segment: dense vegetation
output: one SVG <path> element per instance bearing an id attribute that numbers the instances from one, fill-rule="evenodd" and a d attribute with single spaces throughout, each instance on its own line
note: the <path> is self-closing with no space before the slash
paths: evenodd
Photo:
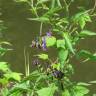
<path id="1" fill-rule="evenodd" d="M 84 82 L 80 82 L 72 81 L 70 76 L 74 75 L 75 71 L 71 62 L 72 57 L 73 58 L 80 59 L 80 63 L 88 62 L 89 60 L 94 61 L 96 61 L 96 53 L 92 53 L 87 50 L 77 48 L 76 45 L 79 44 L 80 40 L 85 40 L 85 39 L 96 35 L 96 32 L 92 32 L 92 31 L 87 29 L 86 25 L 89 24 L 93 23 L 92 21 L 96 15 L 95 11 L 96 9 L 96 0 L 93 0 L 94 4 L 93 8 L 89 9 L 88 9 L 83 6 L 78 6 L 78 11 L 73 14 L 71 14 L 72 9 L 71 8 L 75 6 L 71 5 L 77 0 L 14 0 L 15 3 L 25 3 L 29 5 L 30 6 L 30 10 L 32 13 L 32 18 L 26 18 L 27 20 L 39 22 L 40 24 L 40 31 L 37 37 L 34 37 L 34 40 L 32 40 L 32 44 L 30 44 L 30 47 L 39 51 L 38 55 L 37 52 L 33 57 L 33 61 L 32 61 L 34 68 L 35 69 L 31 72 L 30 68 L 29 59 L 29 55 L 26 51 L 26 47 L 24 50 L 25 64 L 25 75 L 21 74 L 23 73 L 18 73 L 11 70 L 8 63 L 4 61 L 2 61 L 2 56 L 8 51 L 9 51 L 13 50 L 9 47 L 13 46 L 8 42 L 4 41 L 1 38 L 0 45 L 0 55 L 1 59 L 0 64 L 0 96 L 90 96 L 90 91 L 88 88 L 93 85 L 92 84 L 96 83 L 96 81 L 91 81 L 86 83 Z M 54 50 L 55 49 L 57 53 L 54 59 L 50 57 L 50 53 L 49 51 L 50 49 Z M 0 24 L 0 32 L 2 33 L 5 28 L 3 24 L 3 21 L 1 19 Z M 43 33 L 44 25 L 45 25 L 50 29 L 46 31 L 49 31 Z M 91 95 L 95 96 L 95 94 Z"/>

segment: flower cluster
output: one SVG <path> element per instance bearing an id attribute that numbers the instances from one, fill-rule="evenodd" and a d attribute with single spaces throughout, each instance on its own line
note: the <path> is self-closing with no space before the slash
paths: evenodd
<path id="1" fill-rule="evenodd" d="M 36 39 L 32 41 L 31 47 L 34 48 L 43 49 L 41 50 L 45 51 L 47 50 L 46 41 L 46 37 L 51 37 L 52 36 L 52 32 L 47 32 L 46 35 L 39 38 L 36 38 Z"/>
<path id="2" fill-rule="evenodd" d="M 59 70 L 55 69 L 52 73 L 52 74 L 55 78 L 62 79 L 64 75 L 64 73 Z"/>

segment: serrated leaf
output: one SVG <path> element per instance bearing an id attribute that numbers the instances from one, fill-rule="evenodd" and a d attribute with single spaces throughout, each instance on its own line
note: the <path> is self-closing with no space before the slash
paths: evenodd
<path id="1" fill-rule="evenodd" d="M 38 95 L 39 96 L 53 96 L 55 91 L 57 90 L 57 86 L 56 88 L 55 84 L 50 84 L 50 86 L 45 88 L 43 88 L 37 91 Z"/>
<path id="2" fill-rule="evenodd" d="M 49 47 L 54 46 L 56 43 L 56 38 L 53 36 L 50 37 L 46 36 L 46 46 Z"/>
<path id="3" fill-rule="evenodd" d="M 28 90 L 28 86 L 29 87 L 27 83 L 26 82 L 22 82 L 24 83 L 16 84 L 14 87 L 14 89 L 17 89 Z"/>
<path id="4" fill-rule="evenodd" d="M 10 89 L 7 95 L 8 96 L 23 96 L 21 95 L 23 91 L 25 91 L 23 92 L 29 91 L 29 85 L 25 82 L 22 83 L 17 84 L 19 83 L 15 84 L 17 85 L 13 85 L 15 86 L 11 88 L 13 89 Z"/>
<path id="5" fill-rule="evenodd" d="M 75 54 L 72 44 L 72 43 L 68 34 L 69 33 L 63 33 L 63 36 L 65 40 L 65 42 L 69 50 L 74 54 Z"/>
<path id="6" fill-rule="evenodd" d="M 46 54 L 40 54 L 35 56 L 39 56 L 37 57 L 44 60 L 47 60 L 48 59 L 48 55 Z"/>
<path id="7" fill-rule="evenodd" d="M 88 22 L 91 22 L 91 19 L 89 15 L 85 10 L 84 12 L 80 12 L 78 13 L 72 18 L 74 23 L 78 24 L 81 28 L 82 30 L 85 26 L 87 21 Z"/>
<path id="8" fill-rule="evenodd" d="M 87 31 L 89 30 L 84 30 L 80 32 L 79 36 L 83 37 L 92 36 L 96 35 L 96 33 L 95 32 Z"/>

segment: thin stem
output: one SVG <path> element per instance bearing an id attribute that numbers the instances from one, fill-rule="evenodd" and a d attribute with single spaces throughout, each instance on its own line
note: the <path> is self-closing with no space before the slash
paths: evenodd
<path id="1" fill-rule="evenodd" d="M 29 5 L 33 10 L 37 18 L 38 17 L 40 16 L 38 15 L 37 12 L 35 8 L 37 7 L 34 7 L 34 3 L 33 0 L 27 2 Z"/>
<path id="2" fill-rule="evenodd" d="M 29 64 L 29 55 L 30 54 L 26 53 L 26 48 L 24 46 L 24 52 L 25 64 L 25 75 L 26 77 L 30 75 Z M 30 83 L 29 79 L 27 82 L 28 86 Z M 29 96 L 29 93 L 25 94 L 28 96 Z"/>
<path id="3" fill-rule="evenodd" d="M 68 5 L 69 8 L 72 2 L 72 0 L 70 0 L 69 4 Z"/>
<path id="4" fill-rule="evenodd" d="M 30 63 L 29 65 L 29 56 L 28 52 L 26 56 L 26 48 L 24 46 L 24 53 L 25 65 L 25 76 L 29 76 L 30 72 L 29 67 Z"/>
<path id="5" fill-rule="evenodd" d="M 95 11 L 96 5 L 96 0 L 95 1 L 95 3 L 92 9 L 91 14 Z"/>
<path id="6" fill-rule="evenodd" d="M 30 66 L 29 60 L 30 62 L 29 57 L 29 53 L 27 53 L 27 61 L 28 59 L 27 64 L 27 76 L 31 75 L 30 74 L 30 69 L 28 68 L 30 68 L 29 64 Z"/>
<path id="7" fill-rule="evenodd" d="M 69 7 L 66 1 L 67 0 L 63 0 L 66 8 L 67 15 L 69 16 Z"/>
<path id="8" fill-rule="evenodd" d="M 27 68 L 27 63 L 26 52 L 26 48 L 24 46 L 24 53 L 25 65 L 25 76 L 27 76 L 27 69 L 26 66 Z"/>
<path id="9" fill-rule="evenodd" d="M 68 6 L 66 0 L 63 0 L 66 6 Z"/>
<path id="10" fill-rule="evenodd" d="M 52 0 L 51 7 L 51 9 L 55 7 L 55 0 Z"/>
<path id="11" fill-rule="evenodd" d="M 33 3 L 34 5 L 33 1 L 34 0 L 31 0 L 31 4 L 33 9 Z"/>
<path id="12" fill-rule="evenodd" d="M 30 75 L 29 64 L 29 55 L 27 51 L 27 74 L 25 75 L 29 76 Z M 30 80 L 29 81 L 28 79 L 27 84 L 30 85 Z M 29 92 L 28 91 L 27 96 L 29 96 Z"/>
<path id="13" fill-rule="evenodd" d="M 40 27 L 40 36 L 42 36 L 42 30 L 43 22 L 41 22 Z"/>

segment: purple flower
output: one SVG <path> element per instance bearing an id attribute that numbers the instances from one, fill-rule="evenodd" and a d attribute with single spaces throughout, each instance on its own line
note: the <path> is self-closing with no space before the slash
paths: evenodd
<path id="1" fill-rule="evenodd" d="M 46 45 L 46 38 L 44 37 L 42 37 L 42 48 L 45 52 L 47 50 Z"/>
<path id="2" fill-rule="evenodd" d="M 59 79 L 63 78 L 64 75 L 65 74 L 60 71 L 56 69 L 52 72 L 52 74 L 54 77 Z"/>
<path id="3" fill-rule="evenodd" d="M 52 37 L 52 32 L 47 32 L 46 35 L 50 37 L 51 35 Z"/>

